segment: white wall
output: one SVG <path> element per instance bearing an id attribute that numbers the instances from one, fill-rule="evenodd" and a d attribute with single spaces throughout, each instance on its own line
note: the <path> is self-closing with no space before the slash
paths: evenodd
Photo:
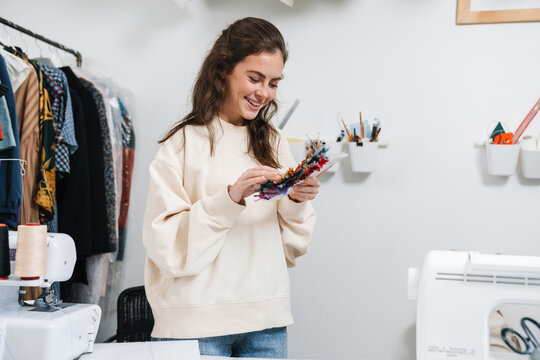
<path id="1" fill-rule="evenodd" d="M 236 19 L 246 16 L 264 17 L 278 26 L 290 44 L 290 57 L 278 95 L 285 110 L 299 97 L 302 102 L 285 130 L 290 137 L 319 134 L 332 138 L 337 134 L 336 113 L 340 110 L 348 122 L 356 121 L 358 110 L 369 118 L 378 117 L 383 123 L 382 138 L 392 143 L 380 153 L 378 169 L 370 175 L 353 174 L 346 163 L 337 174 L 325 177 L 319 198 L 314 203 L 319 216 L 311 251 L 291 273 L 295 324 L 289 328 L 291 358 L 398 360 L 414 358 L 415 303 L 408 300 L 406 291 L 407 267 L 421 265 L 424 254 L 431 249 L 474 249 L 487 252 L 540 255 L 540 182 L 521 177 L 499 178 L 487 175 L 483 151 L 472 146 L 475 140 L 485 137 L 490 123 L 502 120 L 514 130 L 540 95 L 540 23 L 455 26 L 456 1 L 402 0 L 297 0 L 292 9 L 275 0 L 192 0 L 183 11 L 172 0 L 136 1 L 41 1 L 1 0 L 0 15 L 82 52 L 86 69 L 109 76 L 132 94 L 132 110 L 136 124 L 137 148 L 129 222 L 125 288 L 143 283 L 144 252 L 140 236 L 147 183 L 147 168 L 155 152 L 160 135 L 187 111 L 190 89 L 199 65 L 220 30 Z M 529 129 L 535 136 L 540 128 L 538 118 Z"/>

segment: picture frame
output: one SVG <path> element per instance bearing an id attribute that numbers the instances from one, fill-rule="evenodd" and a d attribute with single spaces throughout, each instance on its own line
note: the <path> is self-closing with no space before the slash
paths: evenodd
<path id="1" fill-rule="evenodd" d="M 457 0 L 457 9 L 456 24 L 459 25 L 478 24 L 501 23 L 532 22 L 540 21 L 540 8 L 517 9 L 501 10 L 471 11 L 471 0 Z"/>

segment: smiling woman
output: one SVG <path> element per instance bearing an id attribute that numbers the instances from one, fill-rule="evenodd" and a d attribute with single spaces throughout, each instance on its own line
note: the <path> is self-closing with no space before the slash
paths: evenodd
<path id="1" fill-rule="evenodd" d="M 143 226 L 143 240 L 146 250 L 145 287 L 155 320 L 152 336 L 156 340 L 199 339 L 200 354 L 241 357 L 285 358 L 287 354 L 287 326 L 292 324 L 287 267 L 295 266 L 295 259 L 307 252 L 316 218 L 309 200 L 316 198 L 320 184 L 316 178 L 295 186 L 288 196 L 278 201 L 254 201 L 252 196 L 267 180 L 278 180 L 284 170 L 295 165 L 287 143 L 269 121 L 277 111 L 276 93 L 288 55 L 283 37 L 276 27 L 263 19 L 245 18 L 234 23 L 224 30 L 213 46 L 203 63 L 193 90 L 193 110 L 162 137 L 160 149 L 150 167 L 150 182 Z"/>
<path id="2" fill-rule="evenodd" d="M 250 55 L 238 64 L 231 73 L 225 75 L 226 87 L 226 96 L 218 116 L 223 120 L 236 125 L 243 125 L 247 121 L 255 119 L 260 109 L 274 99 L 284 64 L 281 52 L 275 51 L 274 53 L 264 52 L 254 55 Z"/>

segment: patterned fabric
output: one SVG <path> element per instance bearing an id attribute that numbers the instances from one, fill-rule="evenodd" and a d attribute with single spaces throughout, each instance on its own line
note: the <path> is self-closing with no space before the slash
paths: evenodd
<path id="1" fill-rule="evenodd" d="M 61 98 L 64 94 L 64 92 L 55 80 L 51 72 L 47 70 L 43 64 L 38 64 L 39 68 L 42 73 L 43 77 L 43 84 L 49 95 L 50 99 L 51 106 L 53 114 L 53 122 L 55 134 L 55 144 L 58 144 L 62 140 L 61 135 L 58 110 L 60 106 Z"/>
<path id="2" fill-rule="evenodd" d="M 54 94 L 51 99 L 52 110 L 55 127 L 55 135 L 56 155 L 55 157 L 57 176 L 62 177 L 70 172 L 69 156 L 77 150 L 78 145 L 75 136 L 73 114 L 71 100 L 68 88 L 67 78 L 62 71 L 51 66 L 40 64 L 40 68 L 44 75 L 45 84 L 46 88 L 50 94 Z"/>
<path id="3" fill-rule="evenodd" d="M 45 88 L 43 75 L 37 63 L 31 62 L 35 69 L 38 77 L 40 99 L 39 108 L 39 126 L 40 132 L 41 154 L 40 171 L 38 175 L 38 189 L 35 195 L 35 201 L 38 205 L 39 209 L 40 222 L 44 223 L 52 220 L 54 216 L 56 184 L 56 179 L 55 174 L 56 170 L 55 165 L 55 143 L 53 117 L 49 95 Z"/>
<path id="4" fill-rule="evenodd" d="M 92 83 L 83 78 L 79 78 L 80 81 L 87 90 L 91 93 L 95 100 L 98 110 L 101 129 L 101 135 L 103 143 L 105 191 L 105 195 L 107 222 L 107 226 L 109 233 L 109 243 L 115 250 L 117 246 L 117 240 L 116 207 L 116 197 L 114 175 L 113 160 L 110 134 L 108 124 L 104 100 L 101 94 Z"/>
<path id="5" fill-rule="evenodd" d="M 122 188 L 122 137 L 121 139 L 122 118 L 118 102 L 114 90 L 109 87 L 109 85 L 98 79 L 92 79 L 92 83 L 102 96 L 104 102 L 109 133 L 113 163 L 113 169 L 116 199 L 115 208 L 115 224 L 118 224 L 118 220 L 120 215 L 120 204 Z M 115 237 L 118 238 L 118 232 Z"/>
<path id="6" fill-rule="evenodd" d="M 45 85 L 49 93 L 51 98 L 56 98 L 62 96 L 64 93 L 64 91 L 59 84 L 59 80 L 54 73 L 54 68 L 50 66 L 39 63 L 40 70 L 42 71 Z"/>

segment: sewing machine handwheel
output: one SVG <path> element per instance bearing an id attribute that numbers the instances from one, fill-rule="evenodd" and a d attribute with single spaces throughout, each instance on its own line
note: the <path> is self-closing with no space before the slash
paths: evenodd
<path id="1" fill-rule="evenodd" d="M 510 349 L 516 353 L 524 355 L 532 354 L 535 349 L 529 345 L 528 341 L 520 334 L 514 330 L 509 328 L 503 328 L 501 331 L 501 336 L 503 340 Z M 520 344 L 522 344 L 525 350 L 518 349 L 512 342 L 509 338 L 509 335 L 514 335 L 520 340 Z"/>
<path id="2" fill-rule="evenodd" d="M 537 329 L 540 330 L 540 325 L 537 321 L 533 319 L 528 317 L 525 317 L 521 319 L 521 324 L 529 340 L 537 350 L 540 349 L 540 343 L 532 332 L 530 328 L 527 324 L 527 322 L 531 323 L 536 326 Z"/>

